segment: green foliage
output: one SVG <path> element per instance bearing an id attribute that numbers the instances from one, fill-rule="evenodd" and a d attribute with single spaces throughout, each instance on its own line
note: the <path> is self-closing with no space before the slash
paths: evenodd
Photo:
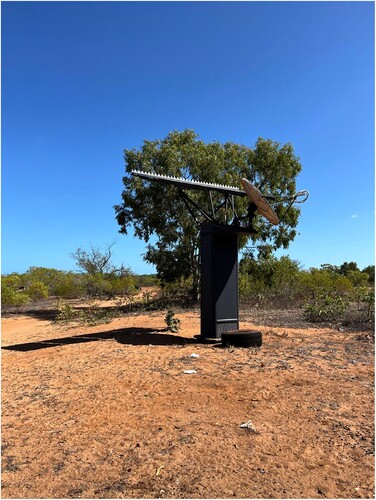
<path id="1" fill-rule="evenodd" d="M 312 268 L 308 271 L 302 272 L 300 275 L 300 279 L 303 291 L 306 296 L 313 298 L 324 296 L 334 293 L 340 295 L 344 295 L 348 293 L 352 290 L 352 282 L 346 277 L 328 270 Z"/>
<path id="2" fill-rule="evenodd" d="M 346 276 L 355 288 L 356 287 L 363 287 L 367 285 L 369 281 L 369 276 L 367 273 L 359 271 L 360 270 L 349 270 L 346 275 Z"/>
<path id="3" fill-rule="evenodd" d="M 175 314 L 174 310 L 169 309 L 166 314 L 165 317 L 165 322 L 168 328 L 168 330 L 175 333 L 179 331 L 180 327 L 180 319 L 176 318 L 175 319 Z"/>
<path id="4" fill-rule="evenodd" d="M 297 283 L 300 270 L 300 262 L 292 260 L 288 256 L 283 256 L 278 260 L 276 259 L 273 266 L 273 270 L 271 278 L 271 287 L 280 293 L 285 294 L 292 294 L 297 291 Z"/>
<path id="5" fill-rule="evenodd" d="M 369 265 L 371 266 L 368 266 L 362 270 L 362 273 L 367 273 L 367 274 L 369 278 L 369 283 L 373 285 L 375 284 L 375 266 L 373 265 Z"/>
<path id="6" fill-rule="evenodd" d="M 162 282 L 160 292 L 156 298 L 152 301 L 157 307 L 164 308 L 172 308 L 173 304 L 185 307 L 191 305 L 196 302 L 192 300 L 191 292 L 192 288 L 192 279 L 185 280 L 182 278 L 170 283 Z"/>
<path id="7" fill-rule="evenodd" d="M 305 317 L 310 321 L 317 322 L 324 321 L 337 320 L 341 318 L 345 312 L 348 306 L 348 300 L 347 298 L 336 295 L 321 294 L 316 296 L 312 302 L 306 304 L 304 311 Z"/>
<path id="8" fill-rule="evenodd" d="M 32 301 L 36 301 L 47 298 L 49 293 L 48 286 L 43 283 L 44 282 L 39 281 L 35 281 L 31 283 L 30 283 L 26 290 L 27 295 L 29 296 Z"/>
<path id="9" fill-rule="evenodd" d="M 318 269 L 302 270 L 300 263 L 285 256 L 278 259 L 269 251 L 259 253 L 258 260 L 250 254 L 241 260 L 239 266 L 239 289 L 241 297 L 277 306 L 290 307 L 303 306 L 306 318 L 315 321 L 341 320 L 366 323 L 374 321 L 375 306 L 374 279 L 374 266 L 369 266 L 360 271 L 355 263 L 344 263 L 341 267 L 324 264 Z M 117 296 L 116 309 L 98 307 L 90 298 L 85 307 L 76 309 L 62 299 L 59 303 L 56 321 L 65 323 L 74 322 L 82 322 L 92 325 L 108 322 L 113 316 L 122 312 L 125 304 L 131 307 L 137 286 L 159 286 L 159 278 L 154 275 L 133 276 L 127 268 L 116 269 L 108 260 L 106 272 L 80 273 L 68 272 L 45 268 L 33 267 L 23 274 L 13 273 L 2 277 L 1 288 L 2 295 L 1 302 L 3 307 L 16 307 L 54 295 L 63 298 L 73 298 L 88 295 L 88 290 L 109 297 Z M 162 282 L 159 297 L 153 298 L 147 290 L 142 297 L 142 307 L 168 309 L 165 320 L 168 326 L 178 332 L 180 321 L 174 315 L 173 307 L 192 304 L 189 293 L 192 289 L 193 277 L 187 279 L 181 278 L 170 283 Z"/>
<path id="10" fill-rule="evenodd" d="M 300 274 L 301 290 L 301 297 L 306 299 L 304 310 L 305 319 L 315 322 L 340 320 L 349 306 L 352 288 L 352 282 L 346 277 L 341 275 L 331 269 L 316 269 L 314 268 Z"/>
<path id="11" fill-rule="evenodd" d="M 374 320 L 375 301 L 374 290 L 370 286 L 368 273 L 360 271 L 355 263 L 346 263 L 341 266 L 333 266 L 329 264 L 323 264 L 320 269 L 314 268 L 307 271 L 301 269 L 298 262 L 292 261 L 287 257 L 283 257 L 279 260 L 272 256 L 261 259 L 244 258 L 240 263 L 239 287 L 241 296 L 270 303 L 275 306 L 278 302 L 283 305 L 303 306 L 304 316 L 311 321 L 344 321 L 352 323 L 362 323 Z M 355 302 L 358 306 L 359 314 L 354 310 Z"/>
<path id="12" fill-rule="evenodd" d="M 88 306 L 90 307 L 85 308 L 80 311 L 82 321 L 90 325 L 90 326 L 94 326 L 100 324 L 104 324 L 108 323 L 112 320 L 114 316 L 113 312 L 106 309 L 107 308 L 99 307 L 97 303 L 93 303 Z"/>
<path id="13" fill-rule="evenodd" d="M 2 277 L 1 282 L 1 302 L 2 306 L 19 306 L 29 302 L 30 298 L 23 290 L 20 290 L 21 284 L 21 277 L 16 273 L 10 275 Z"/>
<path id="14" fill-rule="evenodd" d="M 133 276 L 127 275 L 123 276 L 113 276 L 108 279 L 108 284 L 109 282 L 110 289 L 108 293 L 113 296 L 119 295 L 127 297 L 132 297 L 136 293 L 136 289 Z"/>
<path id="15" fill-rule="evenodd" d="M 135 286 L 139 288 L 144 287 L 153 287 L 158 286 L 160 285 L 160 281 L 156 275 L 152 274 L 145 274 L 141 275 L 136 275 L 133 277 Z"/>
<path id="16" fill-rule="evenodd" d="M 274 306 L 303 307 L 305 318 L 314 321 L 344 321 L 352 323 L 362 323 L 372 321 L 374 317 L 374 290 L 368 285 L 369 274 L 361 272 L 353 266 L 332 266 L 328 264 L 321 265 L 320 269 L 314 268 L 307 270 L 302 270 L 299 263 L 286 257 L 278 259 L 272 256 L 260 259 L 245 258 L 240 262 L 239 271 L 239 287 L 241 296 L 254 300 L 258 303 L 263 302 Z M 341 268 L 346 270 L 346 275 L 340 273 Z M 354 310 L 357 302 L 359 312 Z"/>
<path id="17" fill-rule="evenodd" d="M 333 273 L 336 273 L 349 278 L 355 286 L 362 286 L 366 283 L 375 284 L 375 265 L 366 266 L 361 272 L 355 262 L 345 262 L 340 266 L 336 266 L 329 264 L 323 264 L 319 267 L 323 270 L 329 271 Z"/>
<path id="18" fill-rule="evenodd" d="M 60 276 L 64 272 L 53 269 L 41 267 L 30 267 L 22 277 L 23 285 L 27 288 L 33 283 L 43 283 L 48 289 L 49 295 L 55 295 L 55 286 L 58 281 Z"/>
<path id="19" fill-rule="evenodd" d="M 116 216 L 121 233 L 126 233 L 131 226 L 136 236 L 149 242 L 152 233 L 158 237 L 155 245 L 150 244 L 144 257 L 146 261 L 156 266 L 158 277 L 165 282 L 191 278 L 192 282 L 192 296 L 197 297 L 199 285 L 199 231 L 182 200 L 178 197 L 176 188 L 142 180 L 129 175 L 132 170 L 140 170 L 201 181 L 239 186 L 240 178 L 245 177 L 257 185 L 265 194 L 282 196 L 294 194 L 296 186 L 295 178 L 302 168 L 291 144 L 282 145 L 272 141 L 259 138 L 254 148 L 228 142 L 223 144 L 219 142 L 204 143 L 193 130 L 173 131 L 163 140 L 145 141 L 140 149 L 125 150 L 126 175 L 123 179 L 124 187 L 121 204 L 115 206 Z M 274 249 L 288 246 L 289 242 L 294 239 L 300 210 L 293 206 L 282 224 L 273 227 L 258 215 L 255 220 L 258 242 L 270 242 Z M 210 204 L 208 194 L 198 190 L 189 194 L 197 204 L 210 212 Z M 245 198 L 236 197 L 236 212 L 245 215 L 248 203 Z M 221 198 L 217 193 L 213 193 L 213 203 L 217 207 Z M 224 209 L 217 214 L 220 221 L 224 222 Z M 279 217 L 284 209 L 279 205 L 276 210 Z"/>
<path id="20" fill-rule="evenodd" d="M 65 324 L 73 322 L 78 322 L 87 324 L 91 326 L 110 322 L 113 316 L 112 313 L 94 303 L 90 303 L 89 306 L 81 309 L 76 309 L 63 300 L 59 300 L 57 307 L 58 309 L 58 313 L 55 319 L 55 323 L 61 323 Z"/>
<path id="21" fill-rule="evenodd" d="M 81 297 L 84 293 L 84 289 L 81 275 L 72 272 L 60 271 L 55 269 L 40 267 L 30 267 L 26 273 L 22 275 L 22 281 L 27 290 L 34 282 L 43 283 L 48 289 L 48 296 L 56 296 L 64 298 L 76 298 Z"/>
<path id="22" fill-rule="evenodd" d="M 299 278 L 300 272 L 300 265 L 298 261 L 291 260 L 288 256 L 284 256 L 279 259 L 271 255 L 257 260 L 251 257 L 244 258 L 240 263 L 239 286 L 240 295 L 244 297 L 255 297 L 260 301 L 283 296 L 291 299 L 300 293 L 300 282 Z"/>
<path id="23" fill-rule="evenodd" d="M 80 311 L 75 310 L 71 305 L 66 302 L 62 300 L 59 300 L 57 305 L 58 313 L 55 318 L 55 322 L 58 322 L 65 323 L 81 319 Z"/>
<path id="24" fill-rule="evenodd" d="M 75 256 L 84 273 L 76 273 L 41 267 L 31 267 L 23 274 L 14 273 L 6 276 L 2 276 L 2 305 L 16 307 L 31 301 L 36 301 L 51 297 L 59 297 L 64 299 L 97 296 L 114 297 L 118 295 L 129 299 L 136 293 L 136 288 L 132 273 L 129 269 L 123 267 L 116 269 L 111 262 L 111 246 L 108 246 L 107 250 L 103 255 L 99 250 L 92 248 L 90 253 L 78 249 Z"/>
<path id="25" fill-rule="evenodd" d="M 333 274 L 335 273 L 340 274 L 340 267 L 338 266 L 333 265 L 329 264 L 322 264 L 320 267 L 321 271 L 322 270 L 328 271 Z"/>
<path id="26" fill-rule="evenodd" d="M 354 262 L 345 262 L 340 266 L 339 270 L 339 273 L 344 276 L 347 276 L 348 272 L 351 271 L 359 271 L 357 264 Z"/>
<path id="27" fill-rule="evenodd" d="M 366 286 L 359 286 L 354 289 L 354 296 L 357 302 L 358 310 L 365 310 L 367 319 L 374 318 L 375 308 L 375 293 L 374 289 Z"/>
<path id="28" fill-rule="evenodd" d="M 79 298 L 85 295 L 85 289 L 84 282 L 82 276 L 72 272 L 59 272 L 59 273 L 53 286 L 54 293 L 50 293 L 52 295 L 67 299 L 70 298 Z"/>

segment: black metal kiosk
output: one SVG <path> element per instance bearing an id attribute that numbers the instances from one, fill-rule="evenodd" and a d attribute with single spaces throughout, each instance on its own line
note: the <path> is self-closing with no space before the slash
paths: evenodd
<path id="1" fill-rule="evenodd" d="M 246 179 L 241 180 L 244 191 L 235 187 L 177 178 L 153 173 L 138 171 L 133 171 L 132 175 L 148 180 L 171 184 L 177 186 L 180 198 L 185 204 L 196 223 L 200 227 L 201 253 L 201 330 L 199 339 L 203 341 L 222 341 L 223 345 L 237 338 L 239 345 L 261 345 L 261 332 L 249 330 L 243 333 L 239 331 L 238 280 L 238 237 L 255 234 L 252 223 L 256 210 L 264 216 L 273 224 L 279 224 L 279 219 L 266 199 L 276 199 L 264 195 Z M 207 212 L 194 201 L 183 189 L 196 189 L 208 191 L 210 199 L 211 213 Z M 235 210 L 234 196 L 247 196 L 250 201 L 246 217 L 238 217 Z M 226 223 L 227 221 L 227 208 L 232 208 L 232 214 L 233 218 L 231 224 L 221 224 L 216 219 L 216 212 L 226 206 Z M 306 200 L 308 196 L 308 191 L 301 191 L 289 199 L 290 205 L 295 202 L 300 203 Z M 216 209 L 213 204 L 212 191 L 223 194 L 224 200 Z M 246 228 L 240 224 L 241 219 L 249 219 Z M 197 212 L 204 218 L 204 222 L 198 220 L 196 216 Z M 295 201 L 302 196 L 306 197 L 301 201 Z"/>
<path id="2" fill-rule="evenodd" d="M 221 340 L 222 333 L 239 329 L 238 294 L 238 237 L 251 234 L 250 230 L 232 226 L 226 226 L 210 222 L 202 224 L 200 232 L 201 248 L 201 339 Z"/>

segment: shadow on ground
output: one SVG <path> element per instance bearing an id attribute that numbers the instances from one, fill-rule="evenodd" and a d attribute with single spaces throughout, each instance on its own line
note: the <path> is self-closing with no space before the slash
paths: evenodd
<path id="1" fill-rule="evenodd" d="M 2 318 L 7 318 L 16 317 L 20 315 L 25 316 L 29 316 L 41 320 L 51 321 L 51 322 L 55 321 L 57 316 L 59 312 L 57 309 L 25 309 L 21 307 L 17 308 L 13 307 L 14 308 L 5 308 L 2 314 Z"/>
<path id="2" fill-rule="evenodd" d="M 167 333 L 167 329 L 154 330 L 146 328 L 125 328 L 123 329 L 117 329 L 104 332 L 86 334 L 46 340 L 21 344 L 18 344 L 2 347 L 3 350 L 19 351 L 23 352 L 74 344 L 78 344 L 96 341 L 107 340 L 113 339 L 122 344 L 131 345 L 157 345 L 161 346 L 176 345 L 183 345 L 196 342 L 195 339 L 178 336 Z"/>

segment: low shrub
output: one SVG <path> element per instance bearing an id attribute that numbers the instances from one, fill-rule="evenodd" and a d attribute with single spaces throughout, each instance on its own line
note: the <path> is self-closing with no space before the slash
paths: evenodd
<path id="1" fill-rule="evenodd" d="M 90 303 L 89 306 L 82 309 L 75 309 L 68 303 L 62 300 L 59 300 L 58 305 L 58 313 L 55 319 L 55 322 L 63 323 L 80 322 L 93 326 L 110 322 L 113 317 L 113 313 L 107 309 L 99 307 L 96 303 Z"/>
<path id="2" fill-rule="evenodd" d="M 86 308 L 81 310 L 81 315 L 82 321 L 92 326 L 96 326 L 94 325 L 109 323 L 112 319 L 114 317 L 114 313 L 106 308 L 99 307 L 97 304 L 93 303 Z"/>
<path id="3" fill-rule="evenodd" d="M 74 309 L 71 305 L 66 302 L 62 300 L 59 300 L 57 305 L 58 313 L 55 319 L 55 322 L 67 323 L 69 322 L 76 321 L 81 319 L 81 311 Z"/>
<path id="4" fill-rule="evenodd" d="M 307 320 L 314 322 L 340 320 L 343 316 L 348 307 L 349 303 L 348 298 L 337 295 L 333 296 L 328 294 L 322 294 L 324 295 L 319 295 L 314 299 L 305 305 L 304 310 L 304 315 Z"/>
<path id="5" fill-rule="evenodd" d="M 179 331 L 180 327 L 180 319 L 176 318 L 175 317 L 175 313 L 173 310 L 169 309 L 166 314 L 165 317 L 165 323 L 167 324 L 168 330 L 175 333 Z"/>
<path id="6" fill-rule="evenodd" d="M 31 283 L 30 284 L 26 289 L 26 292 L 32 301 L 36 301 L 41 300 L 47 298 L 49 294 L 49 290 L 47 285 L 40 281 L 36 281 Z"/>
<path id="7" fill-rule="evenodd" d="M 20 306 L 30 301 L 30 297 L 24 290 L 21 286 L 21 280 L 19 276 L 14 273 L 13 275 L 3 276 L 1 280 L 1 302 L 2 306 Z"/>
<path id="8" fill-rule="evenodd" d="M 364 286 L 359 286 L 354 289 L 354 296 L 357 302 L 358 310 L 360 311 L 364 311 L 366 315 L 367 319 L 374 319 L 375 315 L 375 294 L 374 289 Z"/>

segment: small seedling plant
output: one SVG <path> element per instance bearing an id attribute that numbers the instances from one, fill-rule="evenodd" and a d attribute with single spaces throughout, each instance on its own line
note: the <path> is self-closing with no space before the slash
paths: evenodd
<path id="1" fill-rule="evenodd" d="M 165 322 L 168 328 L 168 330 L 175 333 L 179 331 L 180 327 L 180 319 L 176 318 L 175 317 L 175 311 L 170 309 L 166 312 L 165 318 Z"/>

